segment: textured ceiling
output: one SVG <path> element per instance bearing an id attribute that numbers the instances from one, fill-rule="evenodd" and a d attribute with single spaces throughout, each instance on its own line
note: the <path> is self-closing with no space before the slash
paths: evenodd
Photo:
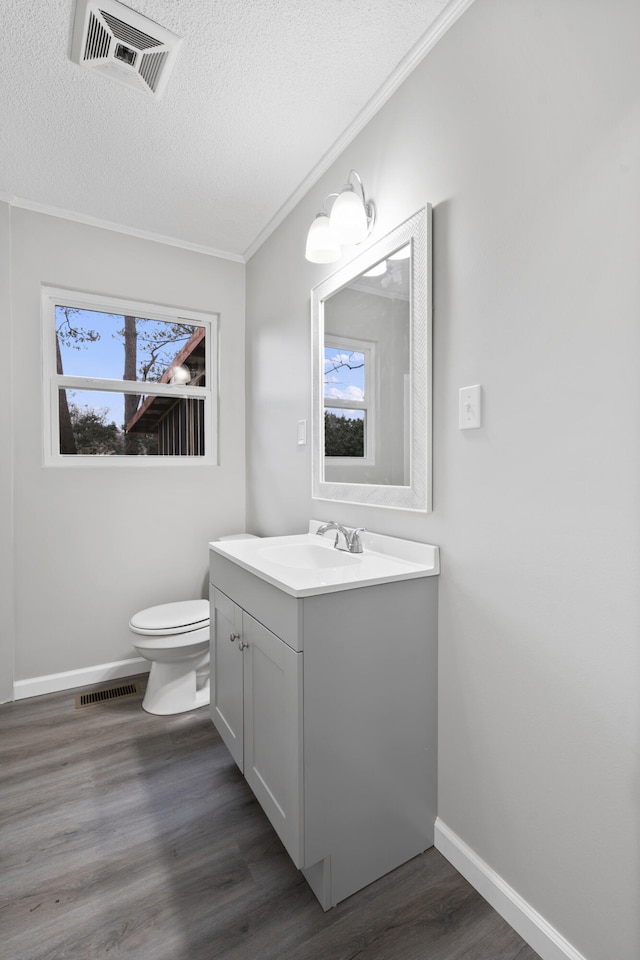
<path id="1" fill-rule="evenodd" d="M 71 62 L 70 56 L 75 0 L 45 0 L 36 4 L 18 0 L 0 0 L 0 132 L 0 197 L 107 222 L 229 254 L 244 255 L 366 107 L 436 20 L 445 7 L 461 7 L 460 0 L 280 0 L 133 0 L 127 5 L 184 38 L 165 93 L 160 101 Z"/>

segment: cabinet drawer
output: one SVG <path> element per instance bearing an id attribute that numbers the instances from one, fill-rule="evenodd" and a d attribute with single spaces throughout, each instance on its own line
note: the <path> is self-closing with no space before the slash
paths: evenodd
<path id="1" fill-rule="evenodd" d="M 302 627 L 302 601 L 289 595 L 214 551 L 210 551 L 210 582 L 215 586 L 294 650 L 301 651 L 303 646 Z"/>

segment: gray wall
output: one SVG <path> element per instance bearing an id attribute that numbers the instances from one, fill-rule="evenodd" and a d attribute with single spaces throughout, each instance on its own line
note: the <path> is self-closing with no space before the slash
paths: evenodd
<path id="1" fill-rule="evenodd" d="M 24 680 L 134 657 L 127 625 L 134 611 L 160 602 L 203 596 L 208 561 L 207 542 L 218 535 L 245 529 L 244 399 L 244 265 L 16 208 L 11 211 L 14 402 L 15 677 Z M 43 468 L 40 288 L 42 282 L 101 293 L 220 313 L 220 466 L 207 466 Z"/>
<path id="2" fill-rule="evenodd" d="M 248 509 L 250 528 L 270 534 L 302 531 L 311 515 L 441 544 L 440 612 L 439 817 L 589 960 L 626 960 L 640 955 L 638 738 L 640 731 L 640 558 L 639 221 L 640 5 L 634 0 L 529 0 L 476 0 L 247 265 Z M 305 233 L 325 194 L 338 188 L 354 166 L 379 209 L 374 241 L 429 201 L 434 205 L 434 513 L 428 516 L 310 500 L 310 449 L 296 445 L 296 420 L 310 416 L 309 289 L 335 269 L 304 262 Z M 480 382 L 485 390 L 485 424 L 481 430 L 458 432 L 458 388 Z"/>

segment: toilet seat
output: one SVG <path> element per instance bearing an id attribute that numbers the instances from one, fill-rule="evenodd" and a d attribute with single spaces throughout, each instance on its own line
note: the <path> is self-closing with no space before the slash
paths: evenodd
<path id="1" fill-rule="evenodd" d="M 202 599 L 163 604 L 148 608 L 137 613 L 130 619 L 129 626 L 130 630 L 138 635 L 157 636 L 174 636 L 207 628 L 209 624 L 209 601 Z"/>
<path id="2" fill-rule="evenodd" d="M 209 639 L 209 622 L 197 629 L 179 633 L 149 633 L 142 634 L 138 633 L 133 646 L 144 655 L 148 652 L 175 650 L 181 657 L 195 654 L 201 650 L 208 649 Z"/>

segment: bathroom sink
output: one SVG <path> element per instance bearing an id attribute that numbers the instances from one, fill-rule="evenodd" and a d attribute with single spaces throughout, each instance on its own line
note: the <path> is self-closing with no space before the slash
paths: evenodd
<path id="1" fill-rule="evenodd" d="M 319 537 L 315 532 L 321 525 L 319 521 L 311 521 L 309 533 L 244 540 L 216 541 L 209 544 L 211 550 L 294 597 L 301 597 L 351 589 L 387 582 L 439 575 L 439 552 L 437 546 L 377 534 L 367 531 L 361 534 L 363 553 L 353 554 L 334 548 L 335 532 Z"/>
<path id="2" fill-rule="evenodd" d="M 258 551 L 258 555 L 265 560 L 282 566 L 310 570 L 332 568 L 358 563 L 362 556 L 335 549 L 330 541 L 326 546 L 321 542 L 308 542 L 304 542 L 280 544 L 264 547 Z"/>

